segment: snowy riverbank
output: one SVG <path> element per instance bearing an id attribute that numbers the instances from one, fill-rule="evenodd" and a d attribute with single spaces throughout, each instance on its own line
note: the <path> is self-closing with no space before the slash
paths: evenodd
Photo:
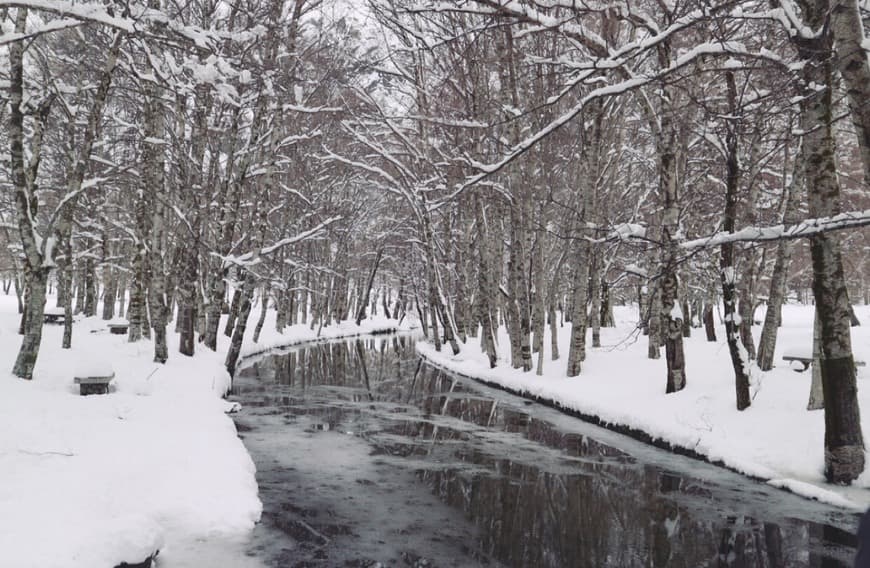
<path id="1" fill-rule="evenodd" d="M 655 361 L 646 358 L 647 338 L 631 334 L 637 319 L 636 309 L 616 307 L 617 328 L 602 328 L 602 348 L 588 349 L 581 376 L 566 378 L 570 323 L 559 330 L 560 360 L 551 362 L 549 329 L 545 339 L 545 361 L 543 377 L 510 368 L 508 337 L 502 327 L 499 336 L 499 365 L 491 370 L 477 339 L 469 339 L 459 356 L 453 356 L 447 345 L 438 353 L 430 343 L 417 343 L 418 352 L 439 366 L 530 397 L 536 397 L 579 414 L 598 418 L 605 425 L 642 432 L 671 446 L 681 448 L 795 493 L 858 511 L 870 507 L 870 458 L 867 470 L 851 488 L 825 484 L 823 473 L 824 412 L 806 410 L 812 372 L 796 373 L 781 359 L 784 351 L 808 351 L 811 347 L 813 307 L 788 305 L 783 307 L 783 320 L 776 351 L 776 368 L 764 374 L 754 366 L 752 374 L 753 405 L 743 413 L 736 410 L 733 373 L 722 327 L 717 328 L 718 342 L 707 343 L 702 329 L 695 329 L 685 346 L 688 385 L 682 392 L 665 396 L 665 358 Z M 855 311 L 865 325 L 851 329 L 856 360 L 870 361 L 870 309 L 859 305 Z M 865 438 L 870 432 L 870 372 L 867 367 L 858 367 L 858 384 Z M 752 329 L 756 342 L 761 332 L 758 326 Z"/>
<path id="2" fill-rule="evenodd" d="M 153 347 L 149 340 L 130 345 L 123 336 L 109 334 L 104 321 L 94 317 L 75 321 L 72 350 L 60 350 L 62 325 L 46 325 L 33 382 L 16 379 L 9 373 L 20 343 L 14 296 L 0 297 L 0 366 L 7 374 L 0 384 L 0 545 L 4 567 L 110 568 L 123 561 L 139 562 L 160 548 L 160 567 L 201 566 L 211 547 L 245 537 L 261 513 L 253 464 L 226 413 L 232 406 L 220 397 L 230 385 L 223 363 L 229 340 L 221 334 L 217 354 L 199 346 L 193 359 L 177 354 L 177 334 L 169 333 L 170 361 L 164 366 L 152 363 Z M 72 378 L 77 367 L 108 362 L 116 373 L 110 395 L 81 397 Z M 271 313 L 258 345 L 251 344 L 254 316 L 248 328 L 243 356 L 266 348 L 319 339 L 307 326 L 294 326 L 277 335 Z M 376 318 L 359 327 L 347 323 L 322 329 L 321 339 L 395 328 L 395 321 Z"/>

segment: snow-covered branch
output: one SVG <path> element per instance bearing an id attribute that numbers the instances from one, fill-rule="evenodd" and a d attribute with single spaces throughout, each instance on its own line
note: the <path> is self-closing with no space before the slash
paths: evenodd
<path id="1" fill-rule="evenodd" d="M 726 243 L 747 242 L 767 242 L 788 239 L 806 238 L 822 233 L 852 229 L 870 225 L 870 210 L 846 212 L 833 216 L 814 219 L 808 219 L 793 225 L 778 225 L 766 227 L 747 227 L 733 233 L 720 232 L 713 235 L 680 243 L 681 248 L 689 250 L 719 246 Z"/>
<path id="2" fill-rule="evenodd" d="M 241 255 L 232 255 L 222 256 L 215 253 L 211 253 L 220 258 L 226 264 L 231 264 L 239 266 L 248 267 L 258 264 L 262 258 L 268 256 L 284 247 L 296 244 L 319 237 L 324 230 L 334 223 L 342 219 L 342 216 L 334 216 L 324 221 L 318 225 L 310 229 L 296 235 L 282 239 L 270 245 L 262 247 L 255 251 L 250 251 Z"/>

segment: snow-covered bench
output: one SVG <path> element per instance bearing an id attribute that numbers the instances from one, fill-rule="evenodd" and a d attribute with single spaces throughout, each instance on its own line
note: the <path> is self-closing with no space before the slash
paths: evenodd
<path id="1" fill-rule="evenodd" d="M 111 334 L 115 334 L 122 335 L 127 334 L 129 326 L 129 322 L 115 322 L 107 325 L 108 328 Z"/>
<path id="2" fill-rule="evenodd" d="M 812 355 L 805 352 L 798 352 L 792 351 L 790 352 L 786 352 L 783 356 L 783 361 L 794 362 L 798 362 L 804 365 L 802 369 L 795 369 L 796 372 L 804 372 L 809 368 L 813 361 Z M 853 363 L 857 366 L 865 366 L 866 362 L 855 359 Z"/>
<path id="3" fill-rule="evenodd" d="M 53 323 L 64 323 L 65 319 L 65 313 L 64 308 L 60 307 L 54 307 L 45 309 L 44 314 L 44 323 L 52 324 Z"/>
<path id="4" fill-rule="evenodd" d="M 85 361 L 77 363 L 74 379 L 74 383 L 80 385 L 80 395 L 84 396 L 92 394 L 107 394 L 110 382 L 114 379 L 114 372 L 111 366 L 107 362 L 97 361 Z"/>

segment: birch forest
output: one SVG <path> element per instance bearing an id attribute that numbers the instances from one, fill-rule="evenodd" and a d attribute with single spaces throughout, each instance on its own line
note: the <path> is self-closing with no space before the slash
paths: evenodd
<path id="1" fill-rule="evenodd" d="M 245 331 L 256 341 L 268 307 L 277 309 L 276 328 L 302 323 L 316 329 L 377 314 L 418 320 L 423 334 L 438 348 L 458 353 L 474 344 L 497 364 L 539 374 L 557 358 L 567 359 L 567 375 L 582 380 L 587 342 L 599 346 L 601 328 L 613 325 L 613 305 L 635 305 L 639 324 L 628 341 L 648 343 L 648 358 L 661 359 L 661 391 L 680 392 L 702 370 L 685 366 L 684 337 L 726 333 L 738 410 L 750 407 L 749 368 L 771 369 L 782 302 L 815 303 L 819 374 L 814 404 L 825 411 L 825 476 L 834 483 L 850 483 L 865 469 L 850 326 L 860 324 L 850 305 L 870 302 L 870 198 L 870 77 L 867 0 L 213 0 L 169 1 L 0 0 L 0 184 L 5 292 L 18 294 L 23 339 L 13 374 L 30 380 L 38 358 L 46 309 L 65 312 L 64 348 L 75 344 L 71 316 L 126 317 L 130 343 L 153 337 L 155 362 L 215 348 L 219 333 L 233 337 L 226 364 L 232 375 Z M 545 328 L 550 339 L 570 334 L 570 350 L 544 357 Z M 501 325 L 509 331 L 511 359 L 501 361 L 495 349 Z M 762 303 L 767 306 L 760 338 L 749 327 Z M 166 337 L 180 333 L 179 353 L 169 353 Z"/>

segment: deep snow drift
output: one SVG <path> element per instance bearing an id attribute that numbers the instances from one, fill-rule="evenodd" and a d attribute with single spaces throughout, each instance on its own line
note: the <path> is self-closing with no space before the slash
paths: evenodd
<path id="1" fill-rule="evenodd" d="M 261 513 L 253 464 L 226 412 L 233 406 L 220 398 L 231 384 L 223 364 L 229 340 L 221 332 L 217 354 L 199 345 L 193 359 L 177 354 L 177 335 L 169 331 L 170 361 L 165 365 L 153 364 L 153 344 L 148 340 L 129 345 L 125 336 L 109 334 L 105 321 L 94 317 L 75 321 L 72 350 L 61 350 L 61 325 L 46 325 L 33 382 L 20 380 L 10 373 L 20 343 L 15 297 L 0 297 L 0 367 L 6 374 L 0 387 L 0 564 L 11 567 L 108 568 L 123 561 L 139 562 L 160 548 L 160 567 L 206 566 L 210 556 L 234 567 L 259 565 L 238 551 L 231 562 L 232 542 L 243 542 Z M 109 394 L 81 397 L 72 377 L 80 370 L 111 367 L 116 375 Z M 316 339 L 316 330 L 296 325 L 280 335 L 274 331 L 274 312 L 264 328 L 259 344 L 267 347 Z M 374 317 L 359 327 L 347 324 L 322 328 L 321 337 L 334 337 L 394 328 L 397 322 Z M 251 315 L 243 355 L 257 350 L 250 343 L 255 317 Z"/>
<path id="2" fill-rule="evenodd" d="M 601 329 L 602 348 L 591 348 L 591 330 L 587 338 L 587 354 L 580 377 L 566 378 L 570 323 L 559 329 L 560 360 L 551 361 L 549 328 L 544 339 L 544 374 L 526 373 L 510 367 L 510 344 L 504 327 L 499 330 L 499 363 L 491 370 L 477 338 L 469 338 L 459 356 L 453 356 L 448 345 L 438 353 L 430 343 L 418 342 L 418 351 L 437 365 L 521 393 L 551 400 L 563 407 L 600 418 L 604 423 L 629 427 L 723 463 L 740 472 L 767 480 L 770 484 L 849 509 L 863 510 L 870 506 L 870 466 L 851 488 L 829 485 L 823 480 L 824 411 L 806 411 L 812 372 L 797 373 L 782 358 L 783 352 L 811 352 L 813 306 L 785 305 L 776 350 L 776 369 L 763 373 L 753 364 L 751 376 L 752 407 L 742 412 L 736 411 L 734 377 L 722 325 L 717 326 L 718 342 L 709 344 L 702 329 L 693 329 L 692 337 L 685 340 L 687 387 L 679 393 L 665 395 L 666 360 L 647 360 L 647 338 L 636 333 L 637 308 L 615 307 L 616 327 Z M 856 305 L 856 313 L 865 325 L 851 329 L 855 359 L 870 362 L 870 308 Z M 870 388 L 864 388 L 870 378 L 867 366 L 858 368 L 858 385 L 865 437 L 870 430 Z M 760 325 L 752 328 L 756 342 L 760 335 Z M 537 353 L 532 359 L 537 366 Z"/>

